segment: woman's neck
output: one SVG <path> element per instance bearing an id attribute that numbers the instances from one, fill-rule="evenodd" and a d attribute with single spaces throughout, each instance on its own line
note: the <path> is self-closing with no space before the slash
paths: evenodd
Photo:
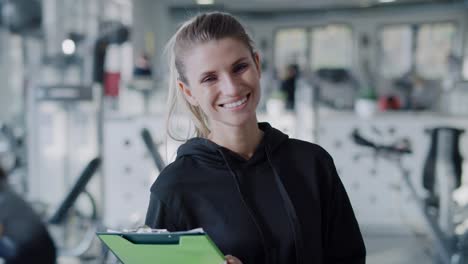
<path id="1" fill-rule="evenodd" d="M 217 144 L 229 149 L 237 153 L 246 159 L 250 159 L 254 153 L 257 147 L 260 143 L 263 136 L 263 131 L 258 128 L 257 122 L 255 119 L 255 123 L 251 123 L 247 125 L 240 127 L 223 126 L 212 129 L 212 133 L 208 136 L 208 140 L 209 139 Z"/>

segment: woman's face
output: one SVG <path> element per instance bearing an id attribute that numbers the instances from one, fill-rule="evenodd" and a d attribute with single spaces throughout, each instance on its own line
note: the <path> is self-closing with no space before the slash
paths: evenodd
<path id="1" fill-rule="evenodd" d="M 256 121 L 256 108 L 258 104 L 260 96 L 260 90 L 259 83 L 260 77 L 259 58 L 258 54 L 252 55 L 249 49 L 241 41 L 231 38 L 222 38 L 224 39 L 210 41 L 197 45 L 183 57 L 183 62 L 185 66 L 185 75 L 188 83 L 178 82 L 179 87 L 183 92 L 190 104 L 201 108 L 208 118 L 212 128 L 219 126 L 241 126 L 246 124 L 250 121 Z"/>

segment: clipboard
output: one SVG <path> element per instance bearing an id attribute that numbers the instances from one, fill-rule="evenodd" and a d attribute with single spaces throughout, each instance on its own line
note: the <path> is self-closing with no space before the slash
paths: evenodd
<path id="1" fill-rule="evenodd" d="M 223 254 L 205 232 L 201 231 L 197 232 L 187 232 L 140 233 L 132 232 L 119 233 L 101 232 L 96 233 L 100 239 L 122 263 L 127 264 L 185 264 L 189 263 L 194 264 L 221 264 L 226 262 Z"/>

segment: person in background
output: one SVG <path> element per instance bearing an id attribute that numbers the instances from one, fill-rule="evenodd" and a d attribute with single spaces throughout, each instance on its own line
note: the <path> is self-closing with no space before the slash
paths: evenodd
<path id="1" fill-rule="evenodd" d="M 7 181 L 7 175 L 0 166 L 0 259 L 4 259 L 5 264 L 22 264 L 31 263 L 52 264 L 56 263 L 56 250 L 53 242 L 45 226 L 39 217 L 25 201 L 8 186 Z"/>
<path id="2" fill-rule="evenodd" d="M 135 66 L 133 72 L 134 76 L 139 77 L 146 77 L 151 78 L 152 74 L 151 63 L 149 56 L 147 54 L 143 53 L 138 58 L 135 64 Z"/>
<path id="3" fill-rule="evenodd" d="M 286 72 L 286 76 L 281 85 L 281 89 L 286 95 L 286 109 L 293 111 L 294 111 L 295 107 L 295 97 L 296 85 L 299 73 L 299 68 L 297 64 L 290 64 L 292 65 L 288 65 Z"/>
<path id="4" fill-rule="evenodd" d="M 267 264 L 336 264 L 340 263 L 355 264 L 365 263 L 366 252 L 362 236 L 347 194 L 337 173 L 332 157 L 318 145 L 290 138 L 267 123 L 257 123 L 256 110 L 260 97 L 261 60 L 250 37 L 237 19 L 230 14 L 218 12 L 201 14 L 185 22 L 170 40 L 167 48 L 170 66 L 168 134 L 175 138 L 170 126 L 176 106 L 183 105 L 191 116 L 196 130 L 195 135 L 178 148 L 176 160 L 163 170 L 151 188 L 150 201 L 145 224 L 152 228 L 162 228 L 171 231 L 187 230 L 201 227 L 226 256 L 228 263 Z"/>

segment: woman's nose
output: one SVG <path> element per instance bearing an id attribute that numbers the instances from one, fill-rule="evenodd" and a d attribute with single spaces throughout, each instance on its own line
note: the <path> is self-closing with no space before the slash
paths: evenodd
<path id="1" fill-rule="evenodd" d="M 223 94 L 233 96 L 235 96 L 239 94 L 240 88 L 236 81 L 236 80 L 233 76 L 226 74 L 227 75 L 223 76 L 220 89 L 222 90 Z"/>

